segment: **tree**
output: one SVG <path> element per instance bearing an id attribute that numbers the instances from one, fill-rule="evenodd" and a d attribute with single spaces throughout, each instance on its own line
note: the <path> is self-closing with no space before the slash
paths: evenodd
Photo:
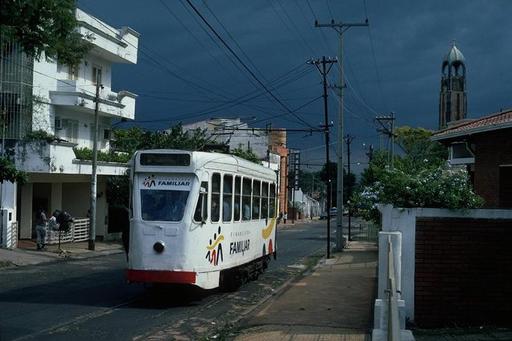
<path id="1" fill-rule="evenodd" d="M 343 182 L 344 186 L 343 191 L 343 199 L 345 204 L 350 197 L 350 194 L 354 188 L 356 181 L 356 176 L 352 173 L 348 174 L 344 168 L 343 170 Z M 337 163 L 330 162 L 330 169 L 331 191 L 331 196 L 332 200 L 331 205 L 333 207 L 338 207 L 337 196 Z M 327 164 L 324 165 L 320 172 L 320 177 L 327 185 Z"/>
<path id="2" fill-rule="evenodd" d="M 246 150 L 240 147 L 231 151 L 231 154 L 242 158 L 255 163 L 260 164 L 261 164 L 260 160 L 258 157 L 252 150 L 248 149 Z"/>
<path id="3" fill-rule="evenodd" d="M 149 149 L 172 149 L 195 150 L 204 150 L 209 144 L 213 142 L 212 138 L 208 137 L 205 130 L 199 129 L 184 131 L 181 124 L 171 127 L 169 131 L 159 132 L 147 131 L 137 127 L 126 129 L 118 129 L 114 130 L 114 148 L 118 151 L 126 152 L 131 156 L 136 150 Z"/>
<path id="4" fill-rule="evenodd" d="M 326 188 L 325 184 L 321 178 L 319 171 L 315 172 L 307 172 L 300 170 L 299 175 L 299 185 L 303 192 L 308 193 L 312 197 L 316 199 L 320 198 L 325 196 L 325 188 Z"/>
<path id="5" fill-rule="evenodd" d="M 1 0 L 0 5 L 0 35 L 2 39 L 2 48 L 11 41 L 15 41 L 19 43 L 25 53 L 39 60 L 44 51 L 46 58 L 57 59 L 63 64 L 72 65 L 77 65 L 93 44 L 83 39 L 81 34 L 76 31 L 77 23 L 75 16 L 75 0 Z"/>
<path id="6" fill-rule="evenodd" d="M 360 189 L 351 197 L 353 205 L 359 215 L 378 222 L 379 214 L 375 204 L 391 204 L 397 207 L 412 207 L 457 208 L 469 208 L 480 207 L 484 201 L 474 193 L 466 169 L 451 167 L 446 163 L 447 152 L 445 147 L 438 143 L 430 140 L 431 132 L 422 128 L 401 127 L 396 130 L 398 143 L 405 153 L 394 157 L 394 169 L 388 164 L 387 153 L 382 151 L 375 153 L 373 158 L 368 167 L 362 174 Z"/>
<path id="7" fill-rule="evenodd" d="M 22 184 L 26 183 L 27 178 L 26 173 L 17 170 L 14 165 L 8 158 L 4 157 L 0 157 L 0 182 L 3 183 L 4 181 L 15 182 Z"/>

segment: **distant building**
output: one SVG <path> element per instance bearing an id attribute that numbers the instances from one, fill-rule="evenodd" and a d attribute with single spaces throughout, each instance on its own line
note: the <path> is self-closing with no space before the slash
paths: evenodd
<path id="1" fill-rule="evenodd" d="M 432 139 L 440 142 L 449 147 L 449 164 L 458 165 L 466 166 L 471 176 L 476 193 L 484 198 L 486 207 L 512 208 L 512 111 L 510 109 L 449 127 L 434 134 Z"/>
<path id="2" fill-rule="evenodd" d="M 231 150 L 240 148 L 244 150 L 250 150 L 262 160 L 262 164 L 271 168 L 279 172 L 279 202 L 278 213 L 288 213 L 288 171 L 288 150 L 286 146 L 286 130 L 282 130 L 276 129 L 269 132 L 263 129 L 256 128 L 252 129 L 248 123 L 244 122 L 239 118 L 213 118 L 210 119 L 183 125 L 184 130 L 202 129 L 206 131 L 207 135 L 220 144 L 227 144 Z"/>
<path id="3" fill-rule="evenodd" d="M 295 202 L 293 203 L 295 208 L 296 206 L 298 210 L 298 218 L 304 218 L 311 219 L 315 217 L 320 217 L 322 210 L 319 201 L 313 198 L 300 189 L 295 191 L 293 194 Z"/>
<path id="4" fill-rule="evenodd" d="M 89 206 L 91 162 L 77 160 L 73 148 L 93 148 L 93 130 L 96 83 L 101 82 L 99 106 L 98 149 L 104 151 L 110 150 L 111 120 L 126 119 L 135 119 L 135 95 L 127 91 L 113 92 L 112 87 L 112 67 L 114 63 L 136 64 L 139 34 L 129 27 L 115 28 L 78 9 L 75 14 L 78 22 L 78 30 L 94 47 L 77 66 L 64 65 L 44 57 L 37 61 L 23 53 L 18 43 L 12 41 L 1 51 L 0 94 L 0 109 L 6 114 L 2 133 L 5 140 L 5 151 L 13 156 L 17 168 L 28 173 L 30 181 L 22 186 L 3 184 L 1 201 L 2 207 L 9 216 L 8 222 L 1 225 L 3 239 L 0 245 L 11 247 L 17 238 L 28 239 L 34 237 L 34 223 L 35 211 L 40 208 L 49 213 L 57 209 L 65 210 L 75 217 L 87 218 Z M 97 237 L 108 238 L 107 223 L 106 176 L 124 174 L 127 169 L 125 164 L 100 162 L 98 166 L 97 215 Z M 34 135 L 41 130 L 45 136 Z"/>
<path id="5" fill-rule="evenodd" d="M 466 71 L 465 58 L 458 48 L 454 44 L 442 62 L 442 72 L 439 105 L 439 129 L 443 129 L 452 123 L 465 119 L 467 115 L 466 75 Z"/>

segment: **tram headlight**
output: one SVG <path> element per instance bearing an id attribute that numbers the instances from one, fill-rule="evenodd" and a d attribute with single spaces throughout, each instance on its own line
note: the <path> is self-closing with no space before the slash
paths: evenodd
<path id="1" fill-rule="evenodd" d="M 153 246 L 154 251 L 158 253 L 162 253 L 165 247 L 165 243 L 161 241 L 157 241 L 159 242 L 156 242 Z"/>

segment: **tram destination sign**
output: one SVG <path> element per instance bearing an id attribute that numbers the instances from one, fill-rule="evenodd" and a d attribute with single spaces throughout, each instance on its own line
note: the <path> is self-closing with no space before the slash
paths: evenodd
<path id="1" fill-rule="evenodd" d="M 140 158 L 140 164 L 144 166 L 190 166 L 190 154 L 185 153 L 181 154 L 152 153 L 141 153 Z"/>

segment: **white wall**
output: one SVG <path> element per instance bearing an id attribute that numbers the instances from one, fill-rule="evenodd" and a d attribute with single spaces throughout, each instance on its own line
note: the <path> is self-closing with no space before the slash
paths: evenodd
<path id="1" fill-rule="evenodd" d="M 1 215 L 0 230 L 1 240 L 0 247 L 6 247 L 11 248 L 16 247 L 17 237 L 16 231 L 12 227 L 12 223 L 17 221 L 16 212 L 17 184 L 6 181 L 0 184 L 0 209 Z"/>

